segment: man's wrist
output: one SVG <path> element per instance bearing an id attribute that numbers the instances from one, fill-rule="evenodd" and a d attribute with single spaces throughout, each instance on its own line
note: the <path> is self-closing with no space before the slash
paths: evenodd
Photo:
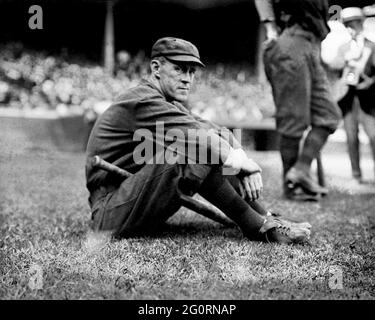
<path id="1" fill-rule="evenodd" d="M 241 148 L 236 149 L 232 148 L 229 153 L 227 158 L 224 164 L 225 167 L 229 167 L 238 170 L 240 170 L 244 161 L 247 159 L 247 156 L 244 150 Z"/>
<path id="2" fill-rule="evenodd" d="M 272 40 L 276 40 L 278 37 L 279 36 L 277 27 L 274 21 L 266 21 L 268 22 L 264 22 L 264 26 L 266 35 L 266 40 L 268 41 Z"/>
<path id="3" fill-rule="evenodd" d="M 267 19 L 266 19 L 262 21 L 261 22 L 265 25 L 269 25 L 276 26 L 275 20 L 270 18 L 269 18 Z"/>

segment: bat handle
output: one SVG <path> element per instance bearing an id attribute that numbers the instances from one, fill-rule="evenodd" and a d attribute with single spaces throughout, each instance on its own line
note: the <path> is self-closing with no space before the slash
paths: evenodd
<path id="1" fill-rule="evenodd" d="M 233 227 L 237 225 L 231 220 L 225 217 L 223 213 L 219 210 L 214 207 L 207 204 L 203 202 L 186 195 L 185 195 L 180 192 L 180 198 L 182 206 L 196 212 L 197 213 L 223 225 L 227 227 Z"/>
<path id="2" fill-rule="evenodd" d="M 92 161 L 92 165 L 93 167 L 97 167 L 109 172 L 116 174 L 124 178 L 128 178 L 128 177 L 132 176 L 132 174 L 125 170 L 120 168 L 119 167 L 108 162 L 102 159 L 98 156 L 97 155 L 93 157 Z"/>

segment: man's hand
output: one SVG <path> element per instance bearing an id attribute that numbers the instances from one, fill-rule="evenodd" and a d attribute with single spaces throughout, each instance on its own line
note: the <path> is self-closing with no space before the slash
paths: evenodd
<path id="1" fill-rule="evenodd" d="M 359 83 L 356 87 L 357 90 L 366 90 L 370 88 L 375 82 L 375 78 L 373 77 L 369 77 L 365 75 L 363 75 L 361 76 L 365 79 L 363 81 Z"/>
<path id="2" fill-rule="evenodd" d="M 247 158 L 246 161 L 243 162 L 241 169 L 241 173 L 247 175 L 251 175 L 257 173 L 261 174 L 262 170 L 258 164 L 253 160 L 249 158 Z"/>
<path id="3" fill-rule="evenodd" d="M 266 33 L 266 41 L 269 42 L 278 38 L 278 33 L 277 28 L 275 22 L 271 21 L 269 22 L 267 22 L 263 25 L 265 25 Z"/>
<path id="4" fill-rule="evenodd" d="M 227 159 L 224 164 L 224 167 L 232 169 L 234 171 L 230 174 L 236 174 L 240 181 L 240 192 L 245 199 L 246 195 L 250 200 L 250 201 L 254 201 L 258 199 L 263 190 L 263 184 L 261 174 L 262 171 L 260 167 L 254 160 L 250 159 L 242 149 L 232 149 Z"/>
<path id="5" fill-rule="evenodd" d="M 241 183 L 246 195 L 249 197 L 250 201 L 253 201 L 258 200 L 263 190 L 263 185 L 262 178 L 260 173 L 255 173 L 248 176 L 244 176 L 244 177 L 240 179 Z"/>

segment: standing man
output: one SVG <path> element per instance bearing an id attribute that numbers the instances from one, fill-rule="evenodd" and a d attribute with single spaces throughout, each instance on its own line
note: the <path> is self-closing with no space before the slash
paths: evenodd
<path id="1" fill-rule="evenodd" d="M 280 135 L 280 150 L 283 168 L 283 186 L 285 198 L 302 201 L 319 199 L 321 195 L 325 195 L 328 191 L 313 180 L 310 175 L 311 164 L 327 141 L 329 135 L 335 131 L 338 125 L 340 117 L 339 109 L 331 97 L 327 77 L 320 60 L 320 48 L 321 42 L 326 36 L 329 30 L 327 22 L 328 14 L 328 0 L 256 0 L 256 5 L 260 18 L 266 29 L 267 40 L 265 44 L 264 60 L 266 75 L 271 84 L 276 108 L 276 120 L 277 130 Z M 302 139 L 307 129 L 309 130 L 301 147 Z"/>
<path id="2" fill-rule="evenodd" d="M 284 243 L 298 243 L 307 241 L 310 235 L 310 227 L 308 223 L 298 224 L 274 217 L 257 202 L 263 187 L 260 167 L 246 155 L 238 141 L 228 132 L 192 114 L 182 105 L 188 98 L 196 69 L 204 66 L 200 59 L 198 49 L 190 42 L 180 39 L 168 37 L 157 40 L 152 48 L 150 65 L 151 75 L 137 86 L 126 91 L 97 120 L 88 142 L 86 171 L 87 187 L 90 193 L 89 201 L 95 229 L 112 231 L 115 239 L 151 234 L 181 207 L 180 192 L 190 196 L 197 192 L 211 203 L 220 209 L 240 227 L 245 237 L 255 240 Z M 96 155 L 132 173 L 131 177 L 123 180 L 91 165 L 91 158 Z M 209 155 L 206 159 L 196 156 L 197 153 Z M 237 176 L 223 175 L 230 170 Z M 241 197 L 241 189 L 244 193 L 245 197 Z M 147 161 L 139 161 L 144 157 Z"/>
<path id="3" fill-rule="evenodd" d="M 348 148 L 352 169 L 352 173 L 353 177 L 358 183 L 362 183 L 362 174 L 360 166 L 359 137 L 358 139 L 359 122 L 361 123 L 369 139 L 373 155 L 374 165 L 375 170 L 375 44 L 366 37 L 364 33 L 364 26 L 365 16 L 361 8 L 355 7 L 349 7 L 342 10 L 341 15 L 342 22 L 352 35 L 352 39 L 350 49 L 346 56 L 346 65 L 343 73 L 344 79 L 350 87 L 347 94 L 338 102 L 343 114 L 344 120 L 344 126 L 347 137 Z M 358 98 L 358 103 L 354 100 Z"/>

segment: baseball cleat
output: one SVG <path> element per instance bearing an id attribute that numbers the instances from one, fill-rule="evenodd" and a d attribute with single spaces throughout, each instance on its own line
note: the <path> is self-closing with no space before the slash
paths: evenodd
<path id="1" fill-rule="evenodd" d="M 289 183 L 284 186 L 284 198 L 288 200 L 304 202 L 316 202 L 320 200 L 322 196 L 321 194 L 314 194 L 306 193 L 302 188 L 291 183 Z"/>
<path id="2" fill-rule="evenodd" d="M 278 217 L 274 217 L 273 219 L 286 226 L 292 228 L 292 227 L 306 229 L 311 230 L 312 227 L 310 223 L 306 222 L 301 222 L 290 220 L 283 219 Z"/>
<path id="3" fill-rule="evenodd" d="M 306 193 L 315 195 L 318 194 L 324 196 L 328 193 L 328 189 L 324 187 L 321 186 L 312 179 L 309 174 L 302 171 L 293 167 L 293 168 L 290 169 L 286 175 L 286 182 L 292 186 L 296 186 L 294 187 L 300 186 Z"/>
<path id="4" fill-rule="evenodd" d="M 305 244 L 309 243 L 311 232 L 311 226 L 308 222 L 299 223 L 288 221 L 284 219 L 268 217 L 261 228 L 260 233 L 264 235 L 265 240 L 270 243 L 297 244 Z"/>

